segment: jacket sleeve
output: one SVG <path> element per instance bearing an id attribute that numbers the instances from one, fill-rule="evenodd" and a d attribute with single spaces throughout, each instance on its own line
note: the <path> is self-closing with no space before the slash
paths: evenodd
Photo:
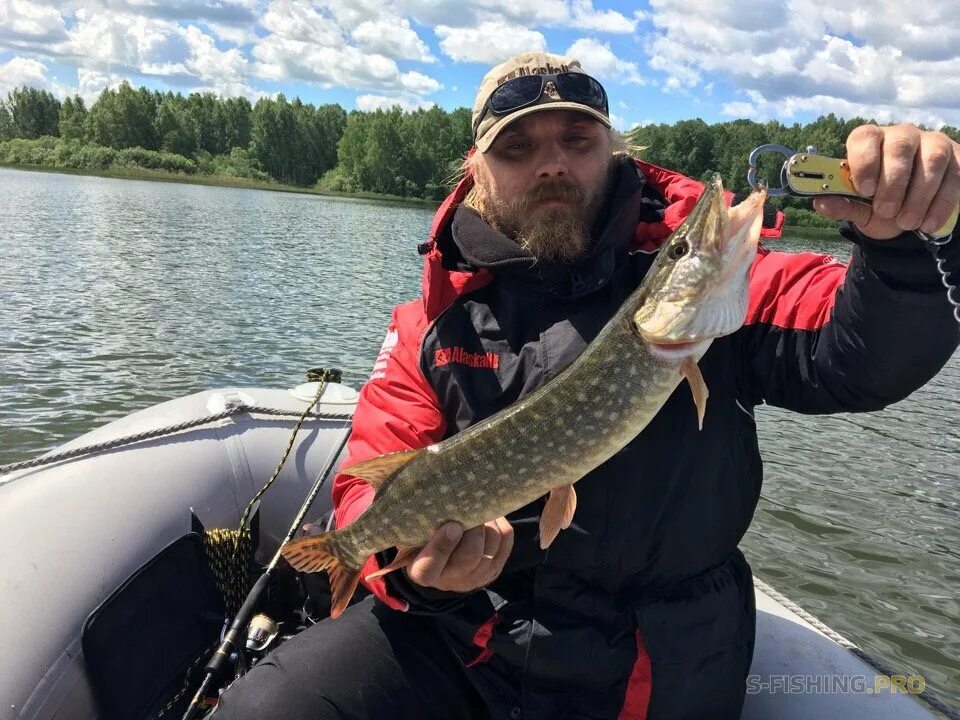
<path id="1" fill-rule="evenodd" d="M 353 419 L 353 427 L 344 461 L 344 467 L 389 453 L 425 447 L 442 439 L 446 426 L 437 398 L 419 367 L 419 339 L 426 324 L 419 300 L 395 308 L 384 342 L 379 352 L 370 378 L 361 390 Z M 463 596 L 420 587 L 410 582 L 401 570 L 363 584 L 384 603 L 398 611 L 443 612 L 455 606 Z M 334 480 L 332 495 L 336 528 L 340 528 L 356 520 L 372 503 L 375 491 L 370 484 L 347 473 L 338 473 Z M 395 549 L 370 557 L 362 570 L 363 577 L 393 560 Z"/>
<path id="2" fill-rule="evenodd" d="M 749 307 L 744 327 L 737 333 L 741 356 L 740 392 L 754 406 L 763 402 L 805 413 L 875 411 L 904 398 L 932 378 L 950 358 L 960 342 L 960 332 L 932 254 L 914 235 L 906 233 L 888 241 L 871 240 L 847 223 L 840 234 L 855 244 L 848 266 L 822 254 L 772 252 L 762 247 L 751 270 Z M 960 240 L 955 238 L 939 248 L 953 284 L 960 280 Z"/>

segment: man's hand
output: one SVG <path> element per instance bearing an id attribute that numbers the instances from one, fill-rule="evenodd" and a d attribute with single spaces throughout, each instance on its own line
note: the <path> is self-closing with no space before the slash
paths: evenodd
<path id="1" fill-rule="evenodd" d="M 885 127 L 864 124 L 851 132 L 845 145 L 853 183 L 858 192 L 873 197 L 873 206 L 837 196 L 815 198 L 814 210 L 829 218 L 852 221 L 865 236 L 879 240 L 893 238 L 905 231 L 919 229 L 930 234 L 943 226 L 960 201 L 960 145 L 941 132 L 923 131 L 912 125 Z"/>
<path id="2" fill-rule="evenodd" d="M 512 549 L 514 538 L 512 526 L 502 517 L 464 532 L 460 523 L 450 522 L 440 526 L 415 559 L 404 571 L 415 584 L 447 591 L 468 593 L 488 585 L 500 575 Z"/>

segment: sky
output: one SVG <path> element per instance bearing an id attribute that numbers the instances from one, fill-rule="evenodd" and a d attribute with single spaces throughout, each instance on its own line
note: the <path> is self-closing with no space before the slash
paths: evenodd
<path id="1" fill-rule="evenodd" d="M 960 126 L 960 16 L 958 0 L 875 0 L 857 3 L 848 0 L 556 0 L 279 0 L 0 0 L 0 96 L 22 84 L 48 89 L 59 97 L 78 94 L 90 104 L 103 88 L 128 80 L 133 85 L 185 93 L 209 90 L 225 96 L 244 95 L 252 100 L 280 92 L 313 104 L 338 103 L 349 110 L 383 107 L 471 107 L 483 73 L 513 54 L 532 49 L 572 56 L 607 88 L 614 125 L 623 131 L 639 125 L 700 117 L 710 123 L 739 118 L 805 123 L 831 111 L 843 117 L 864 116 L 883 122 L 921 122 L 933 127 Z"/>

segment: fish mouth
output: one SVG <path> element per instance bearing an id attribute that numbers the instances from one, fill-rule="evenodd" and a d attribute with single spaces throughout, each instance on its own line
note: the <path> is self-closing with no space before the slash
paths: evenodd
<path id="1" fill-rule="evenodd" d="M 644 333 L 640 333 L 652 353 L 668 360 L 679 360 L 689 356 L 702 357 L 711 344 L 714 338 L 712 337 L 686 341 L 673 341 L 665 339 L 647 337 Z"/>

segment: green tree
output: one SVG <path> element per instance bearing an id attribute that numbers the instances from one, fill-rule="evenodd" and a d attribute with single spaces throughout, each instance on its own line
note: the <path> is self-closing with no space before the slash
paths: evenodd
<path id="1" fill-rule="evenodd" d="M 182 96 L 169 94 L 160 104 L 157 110 L 155 125 L 162 149 L 174 153 L 189 157 L 194 155 L 198 150 L 200 134 L 198 125 L 195 118 L 188 108 Z"/>
<path id="2" fill-rule="evenodd" d="M 61 105 L 59 119 L 59 135 L 66 140 L 85 140 L 85 128 L 88 112 L 81 97 L 78 95 L 73 98 L 68 96 Z"/>
<path id="3" fill-rule="evenodd" d="M 263 169 L 272 177 L 281 182 L 291 182 L 297 174 L 296 169 L 298 162 L 296 149 L 297 129 L 297 119 L 292 108 L 282 93 L 276 99 L 262 98 L 253 107 L 250 150 Z"/>
<path id="4" fill-rule="evenodd" d="M 226 99 L 223 104 L 222 121 L 222 140 L 226 152 L 233 148 L 247 149 L 250 143 L 252 117 L 252 107 L 249 101 L 244 97 Z"/>
<path id="5" fill-rule="evenodd" d="M 58 126 L 61 103 L 50 92 L 24 86 L 15 89 L 8 94 L 6 104 L 11 118 L 12 138 L 34 139 L 44 136 L 59 136 Z"/>
<path id="6" fill-rule="evenodd" d="M 191 93 L 187 99 L 187 107 L 198 129 L 198 144 L 200 149 L 215 155 L 229 152 L 229 147 L 225 141 L 223 109 L 221 101 L 212 92 L 201 93 Z"/>
<path id="7" fill-rule="evenodd" d="M 96 144 L 116 148 L 141 147 L 154 150 L 158 149 L 160 145 L 154 123 L 156 114 L 156 96 L 143 87 L 136 91 L 125 81 L 115 90 L 108 88 L 103 91 L 90 109 L 87 118 L 86 129 L 89 140 Z"/>
<path id="8" fill-rule="evenodd" d="M 5 100 L 0 100 L 0 142 L 12 139 L 14 135 L 12 118 L 9 109 Z"/>

